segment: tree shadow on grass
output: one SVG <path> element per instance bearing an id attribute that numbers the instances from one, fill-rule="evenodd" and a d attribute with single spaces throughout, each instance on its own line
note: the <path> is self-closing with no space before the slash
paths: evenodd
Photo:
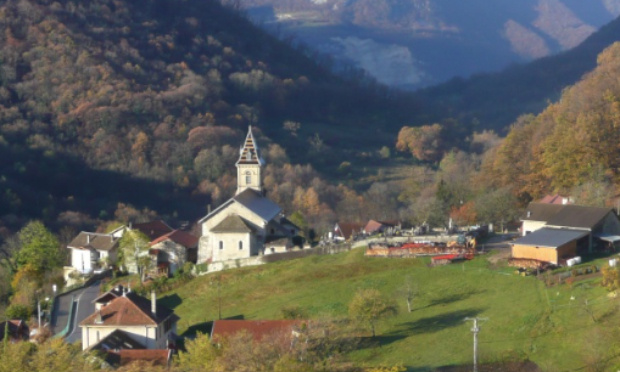
<path id="1" fill-rule="evenodd" d="M 472 291 L 463 292 L 455 294 L 452 294 L 431 300 L 428 305 L 417 309 L 421 309 L 441 305 L 446 305 L 467 299 L 474 295 L 480 294 L 485 292 L 485 290 L 470 290 Z"/>
<path id="2" fill-rule="evenodd" d="M 184 338 L 187 338 L 192 339 L 196 337 L 198 333 L 209 334 L 210 334 L 212 329 L 213 324 L 212 320 L 207 322 L 203 322 L 195 324 L 187 328 L 180 336 Z"/>
<path id="3" fill-rule="evenodd" d="M 441 314 L 430 317 L 422 318 L 412 322 L 408 322 L 401 324 L 401 329 L 391 335 L 407 335 L 423 333 L 431 333 L 440 331 L 444 329 L 463 324 L 466 317 L 474 317 L 481 313 L 484 309 L 480 308 L 472 308 L 474 309 L 459 310 Z"/>
<path id="4" fill-rule="evenodd" d="M 179 306 L 183 301 L 181 297 L 176 294 L 166 296 L 162 297 L 157 302 L 171 309 L 173 309 Z"/>

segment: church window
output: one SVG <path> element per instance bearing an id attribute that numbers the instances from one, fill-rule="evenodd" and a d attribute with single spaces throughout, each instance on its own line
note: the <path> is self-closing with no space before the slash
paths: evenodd
<path id="1" fill-rule="evenodd" d="M 246 160 L 248 161 L 252 160 L 252 155 L 251 151 L 248 150 L 246 153 Z"/>
<path id="2" fill-rule="evenodd" d="M 241 241 L 239 241 L 239 250 L 242 250 L 243 248 L 243 242 Z"/>
<path id="3" fill-rule="evenodd" d="M 219 241 L 219 249 L 222 250 L 223 250 L 224 246 L 224 245 L 223 241 Z"/>
<path id="4" fill-rule="evenodd" d="M 251 184 L 251 173 L 248 171 L 247 170 L 245 177 L 246 184 Z"/>

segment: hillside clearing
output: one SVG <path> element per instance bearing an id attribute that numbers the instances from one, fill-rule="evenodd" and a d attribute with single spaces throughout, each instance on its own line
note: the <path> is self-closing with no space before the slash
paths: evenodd
<path id="1" fill-rule="evenodd" d="M 220 305 L 222 318 L 269 319 L 282 319 L 281 309 L 288 306 L 299 306 L 312 318 L 334 318 L 347 316 L 347 304 L 359 288 L 376 288 L 399 303 L 399 314 L 378 325 L 377 347 L 365 347 L 351 354 L 351 359 L 364 364 L 403 364 L 411 371 L 425 371 L 442 366 L 467 364 L 471 362 L 472 337 L 469 323 L 463 322 L 465 317 L 488 317 L 479 336 L 481 361 L 488 362 L 509 359 L 530 359 L 544 369 L 571 370 L 608 356 L 613 352 L 612 332 L 620 323 L 614 316 L 619 301 L 608 297 L 604 289 L 591 280 L 547 289 L 543 282 L 532 277 L 515 276 L 509 268 L 490 270 L 487 258 L 478 258 L 469 262 L 440 267 L 428 268 L 426 259 L 388 259 L 364 257 L 362 249 L 331 256 L 319 256 L 211 274 L 194 280 L 161 300 L 180 316 L 179 333 L 187 335 L 196 330 L 206 329 L 207 323 L 217 318 Z M 408 314 L 402 292 L 408 276 L 418 293 L 413 302 L 413 311 Z"/>

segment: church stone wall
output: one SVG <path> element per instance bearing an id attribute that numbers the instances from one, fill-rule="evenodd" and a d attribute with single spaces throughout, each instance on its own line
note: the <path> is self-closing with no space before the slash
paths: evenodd
<path id="1" fill-rule="evenodd" d="M 251 257 L 251 247 L 250 243 L 251 241 L 249 233 L 213 233 L 212 235 L 211 243 L 213 250 L 213 261 L 223 261 L 232 260 Z M 223 248 L 220 250 L 220 243 Z M 240 247 L 240 242 L 241 244 L 241 250 Z"/>

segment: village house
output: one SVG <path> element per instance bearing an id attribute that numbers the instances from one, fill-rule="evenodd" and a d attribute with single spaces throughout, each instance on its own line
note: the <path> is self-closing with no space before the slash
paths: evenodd
<path id="1" fill-rule="evenodd" d="M 285 252 L 293 247 L 293 238 L 299 234 L 299 228 L 285 217 L 280 207 L 264 195 L 261 172 L 264 164 L 250 126 L 244 144 L 240 149 L 240 156 L 236 164 L 237 170 L 237 190 L 236 194 L 197 222 L 201 226 L 202 236 L 199 241 L 198 256 L 198 263 L 234 260 L 265 254 Z"/>
<path id="2" fill-rule="evenodd" d="M 620 221 L 612 209 L 608 208 L 592 207 L 567 204 L 530 203 L 522 220 L 522 227 L 523 237 L 513 242 L 512 247 L 512 257 L 520 259 L 529 259 L 556 264 L 562 264 L 564 260 L 586 252 L 591 252 L 595 249 L 616 249 L 616 244 L 620 243 Z"/>
<path id="3" fill-rule="evenodd" d="M 77 271 L 82 274 L 89 274 L 96 270 L 104 269 L 116 263 L 118 251 L 118 243 L 124 231 L 124 228 L 119 228 L 107 234 L 88 232 L 82 231 L 68 244 L 67 248 L 71 250 L 71 267 L 73 271 Z"/>
<path id="4" fill-rule="evenodd" d="M 396 221 L 379 221 L 370 219 L 364 228 L 364 233 L 368 235 L 383 233 L 390 235 L 401 229 L 401 224 Z"/>
<path id="5" fill-rule="evenodd" d="M 114 339 L 125 339 L 133 341 L 127 345 L 132 349 L 166 350 L 172 347 L 176 339 L 176 324 L 179 319 L 173 311 L 161 305 L 157 305 L 155 293 L 151 293 L 151 301 L 125 289 L 120 289 L 122 296 L 117 288 L 114 293 L 108 293 L 98 297 L 95 301 L 97 306 L 95 312 L 82 321 L 79 325 L 82 329 L 82 350 L 90 350 L 97 347 L 105 348 Z"/>
<path id="6" fill-rule="evenodd" d="M 354 223 L 340 222 L 335 225 L 333 233 L 333 239 L 337 241 L 349 241 L 354 239 L 358 236 L 363 235 L 364 225 L 358 223 Z"/>
<path id="7" fill-rule="evenodd" d="M 197 257 L 197 252 L 198 238 L 187 232 L 180 230 L 174 230 L 153 240 L 149 244 L 150 248 L 149 253 L 154 261 L 154 265 L 159 272 L 166 275 L 176 273 L 187 262 L 196 263 Z"/>

